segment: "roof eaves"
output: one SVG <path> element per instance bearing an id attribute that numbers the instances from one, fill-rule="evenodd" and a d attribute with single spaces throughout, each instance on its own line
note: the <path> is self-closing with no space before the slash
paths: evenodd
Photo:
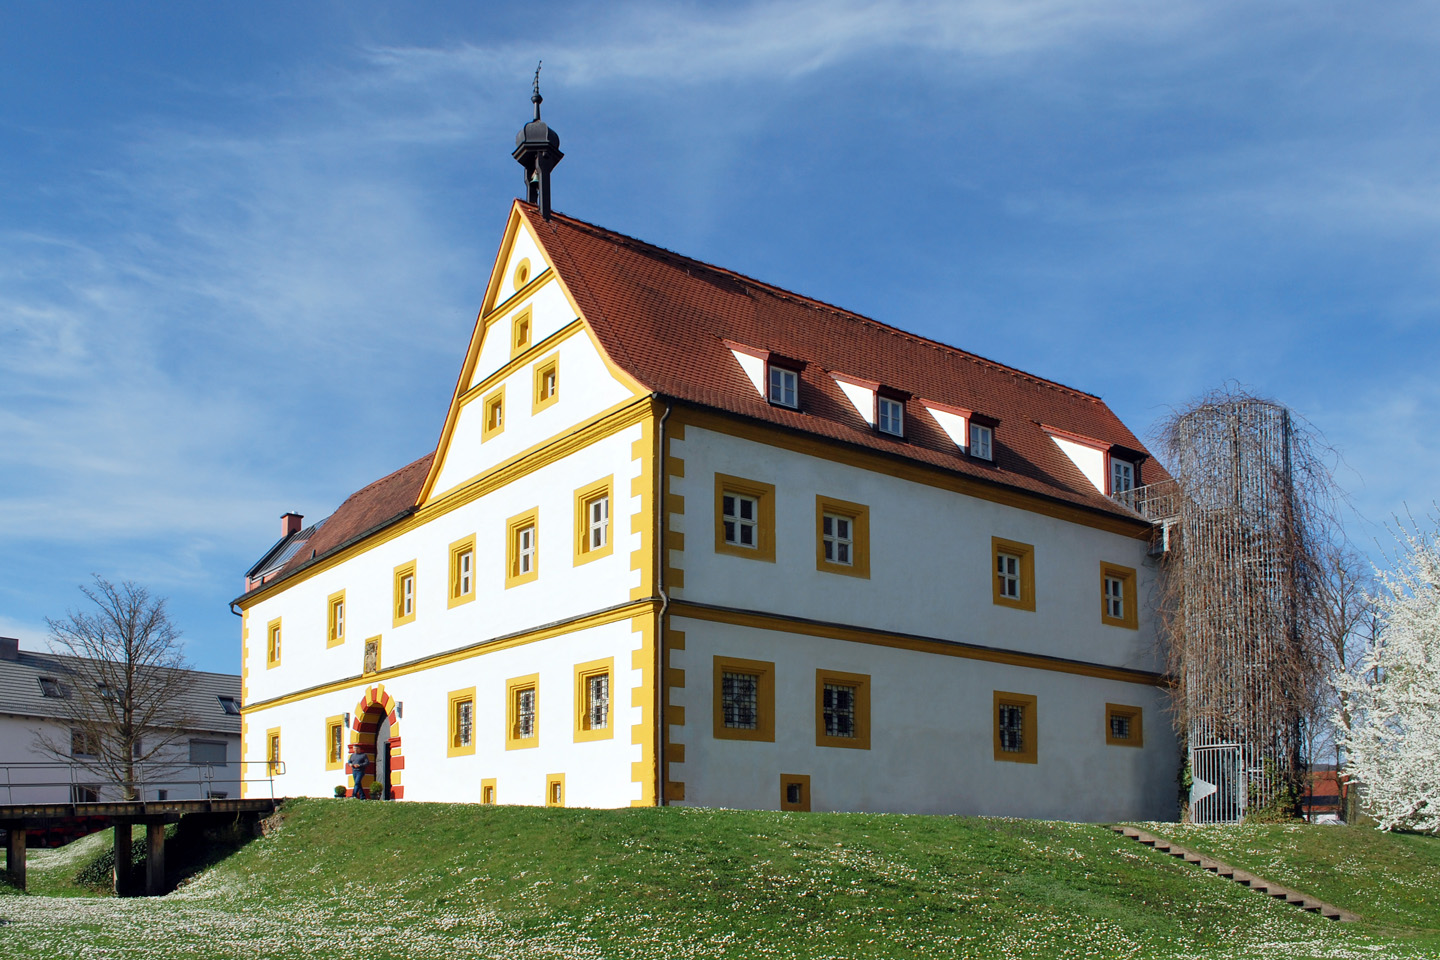
<path id="1" fill-rule="evenodd" d="M 254 602 L 260 594 L 268 593 L 297 574 L 341 551 L 374 535 L 413 514 L 418 510 L 418 506 L 410 505 L 398 513 L 330 548 L 324 553 L 310 558 L 255 589 L 241 595 L 230 601 L 233 606 L 247 600 Z"/>

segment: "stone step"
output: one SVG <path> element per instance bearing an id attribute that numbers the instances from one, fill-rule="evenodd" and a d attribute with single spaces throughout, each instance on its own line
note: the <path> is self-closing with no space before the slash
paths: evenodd
<path id="1" fill-rule="evenodd" d="M 1111 829 L 1128 838 L 1225 878 L 1275 899 L 1332 920 L 1344 922 L 1352 922 L 1360 918 L 1353 913 L 1315 899 L 1213 859 L 1196 853 L 1138 828 L 1112 824 Z"/>

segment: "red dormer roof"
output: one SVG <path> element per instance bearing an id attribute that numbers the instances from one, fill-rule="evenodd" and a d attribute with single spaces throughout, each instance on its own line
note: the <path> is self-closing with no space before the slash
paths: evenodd
<path id="1" fill-rule="evenodd" d="M 1133 514 L 1096 490 L 1045 431 L 1042 424 L 1093 440 L 1098 445 L 1145 453 L 1145 447 L 1099 398 L 839 308 L 560 214 L 543 219 L 532 205 L 516 203 L 611 358 L 650 390 L 672 398 L 931 465 L 978 479 L 1132 519 Z M 772 405 L 760 396 L 735 359 L 726 340 L 802 362 L 800 410 Z M 907 395 L 904 439 L 877 432 L 859 415 L 830 373 L 874 382 Z M 927 399 L 937 406 L 971 411 L 983 422 L 996 422 L 993 463 L 964 455 L 924 407 Z M 1136 482 L 1146 484 L 1168 477 L 1162 467 L 1146 454 Z"/>

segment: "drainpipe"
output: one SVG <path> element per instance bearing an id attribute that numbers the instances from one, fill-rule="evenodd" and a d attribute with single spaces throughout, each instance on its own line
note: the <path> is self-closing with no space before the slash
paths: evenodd
<path id="1" fill-rule="evenodd" d="M 665 436 L 665 424 L 673 409 L 668 402 L 658 424 L 658 459 L 655 490 L 657 545 L 657 561 L 655 569 L 656 589 L 661 601 L 656 630 L 656 697 L 657 737 L 656 747 L 657 767 L 657 804 L 663 806 L 668 805 L 665 748 L 667 721 L 665 714 L 665 627 L 669 598 L 665 590 L 664 576 L 668 555 L 665 495 L 665 482 L 667 467 L 667 454 Z"/>

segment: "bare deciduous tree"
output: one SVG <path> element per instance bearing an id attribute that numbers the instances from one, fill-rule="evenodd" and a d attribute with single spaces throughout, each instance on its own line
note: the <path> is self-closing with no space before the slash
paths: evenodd
<path id="1" fill-rule="evenodd" d="M 164 598 L 153 598 L 145 587 L 127 580 L 115 585 L 96 574 L 93 585 L 80 588 L 94 608 L 69 612 L 64 620 L 47 619 L 53 651 L 67 656 L 62 713 L 69 728 L 68 736 L 40 733 L 37 742 L 46 753 L 68 761 L 79 757 L 91 775 L 117 787 L 125 799 L 136 799 L 138 765 L 173 758 L 173 746 L 184 739 L 193 724 L 184 707 L 188 665 L 182 654 L 180 634 L 169 618 Z"/>

